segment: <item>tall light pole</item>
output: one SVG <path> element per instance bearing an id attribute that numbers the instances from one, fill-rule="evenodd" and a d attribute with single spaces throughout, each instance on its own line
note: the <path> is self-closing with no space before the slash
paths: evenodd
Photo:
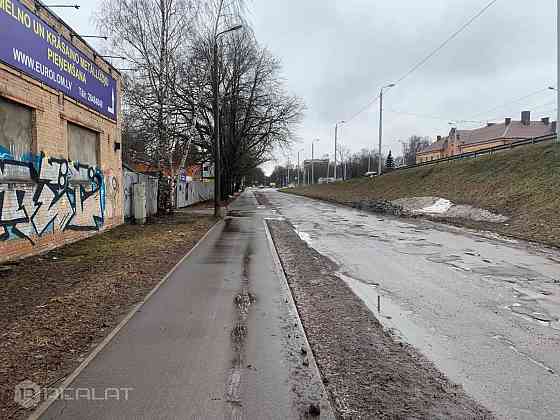
<path id="1" fill-rule="evenodd" d="M 556 91 L 557 95 L 557 114 L 556 133 L 555 132 L 556 136 L 555 142 L 560 142 L 559 135 L 558 136 L 559 131 L 559 127 L 558 126 L 560 122 L 560 89 L 551 86 L 551 87 L 547 88 L 554 91 Z M 560 82 L 560 70 L 558 76 Z M 560 22 L 560 11 L 559 13 L 559 24 Z M 559 60 L 559 68 L 560 66 L 560 58 Z M 560 50 L 559 53 L 560 55 Z"/>
<path id="2" fill-rule="evenodd" d="M 314 139 L 312 142 L 312 150 L 311 169 L 311 180 L 310 184 L 312 185 L 315 183 L 314 176 L 314 143 L 319 141 L 319 139 Z"/>
<path id="3" fill-rule="evenodd" d="M 393 83 L 391 83 L 381 88 L 380 93 L 379 99 L 380 99 L 380 109 L 379 132 L 379 146 L 378 169 L 378 175 L 381 175 L 382 171 L 382 135 L 383 113 L 382 115 L 383 109 L 383 93 L 384 89 L 388 89 L 393 87 L 397 85 Z"/>
<path id="4" fill-rule="evenodd" d="M 334 149 L 334 176 L 335 182 L 337 179 L 337 144 L 338 130 L 338 126 L 343 124 L 346 122 L 344 120 L 338 121 L 335 126 L 335 130 Z"/>
<path id="5" fill-rule="evenodd" d="M 221 35 L 241 29 L 243 25 L 237 25 L 221 32 L 217 33 L 217 26 L 218 22 L 217 21 L 214 33 L 213 58 L 213 107 L 214 129 L 215 169 L 214 167 L 214 213 L 215 217 L 221 217 L 221 200 L 222 196 L 221 191 L 221 149 L 220 134 L 219 111 L 219 79 L 218 56 L 218 40 Z"/>
<path id="6" fill-rule="evenodd" d="M 300 153 L 301 151 L 302 153 L 303 149 L 299 149 L 297 153 L 298 158 L 297 171 L 297 185 L 300 186 L 300 174 L 301 170 L 300 169 Z"/>

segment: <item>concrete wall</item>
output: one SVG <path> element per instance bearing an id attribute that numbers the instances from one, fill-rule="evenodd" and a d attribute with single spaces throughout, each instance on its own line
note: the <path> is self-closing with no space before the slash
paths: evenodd
<path id="1" fill-rule="evenodd" d="M 121 142 L 120 124 L 108 119 L 45 85 L 7 66 L 0 63 L 0 97 L 16 107 L 25 107 L 30 111 L 21 113 L 21 122 L 8 117 L 9 121 L 0 121 L 4 145 L 0 150 L 0 262 L 42 252 L 87 237 L 123 222 L 122 166 L 121 151 L 114 145 Z M 80 163 L 69 160 L 68 124 L 74 124 L 88 129 L 97 134 L 97 164 Z M 76 38 L 72 41 L 68 30 L 43 9 L 38 13 L 65 37 L 67 41 L 93 59 L 93 51 Z M 97 57 L 95 63 L 108 73 L 112 70 Z M 32 136 L 29 148 L 24 145 L 26 136 Z M 120 79 L 117 73 L 113 72 L 119 86 L 118 98 L 120 98 Z M 31 117 L 31 128 L 27 127 L 28 118 L 24 114 Z M 33 10 L 34 2 L 24 1 Z"/>

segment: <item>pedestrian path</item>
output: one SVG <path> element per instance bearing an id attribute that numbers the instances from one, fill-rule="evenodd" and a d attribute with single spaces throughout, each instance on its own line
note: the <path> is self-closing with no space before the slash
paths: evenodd
<path id="1" fill-rule="evenodd" d="M 312 395 L 297 395 L 293 389 L 321 389 L 317 372 L 312 372 L 305 384 L 298 383 L 298 361 L 296 355 L 286 337 L 303 335 L 294 322 L 286 297 L 286 290 L 274 264 L 263 221 L 267 214 L 257 204 L 252 192 L 245 192 L 232 206 L 234 216 L 220 222 L 189 256 L 181 263 L 157 291 L 112 340 L 78 376 L 63 395 L 65 400 L 56 400 L 40 419 L 184 419 L 244 418 L 249 419 L 298 419 Z"/>

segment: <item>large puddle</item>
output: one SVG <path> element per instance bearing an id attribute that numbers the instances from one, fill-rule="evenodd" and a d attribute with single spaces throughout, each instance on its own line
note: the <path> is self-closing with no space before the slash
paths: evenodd
<path id="1" fill-rule="evenodd" d="M 444 371 L 451 377 L 459 373 L 459 368 L 453 361 L 443 346 L 437 343 L 429 330 L 419 326 L 411 319 L 413 312 L 404 310 L 398 305 L 394 303 L 386 293 L 375 284 L 369 284 L 339 272 L 335 274 L 345 282 L 358 297 L 362 300 L 388 332 L 398 341 L 411 345 L 429 359 L 433 361 L 439 369 Z"/>

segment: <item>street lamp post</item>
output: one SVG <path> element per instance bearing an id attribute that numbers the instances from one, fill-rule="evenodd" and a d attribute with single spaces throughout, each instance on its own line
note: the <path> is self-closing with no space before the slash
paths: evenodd
<path id="1" fill-rule="evenodd" d="M 215 217 L 222 217 L 221 201 L 222 197 L 221 188 L 221 149 L 220 134 L 219 111 L 219 80 L 218 57 L 218 40 L 221 35 L 241 29 L 243 25 L 238 25 L 217 33 L 215 32 L 213 50 L 213 99 L 214 138 L 215 159 L 214 178 L 214 213 Z"/>
<path id="2" fill-rule="evenodd" d="M 311 180 L 310 184 L 312 185 L 315 184 L 314 173 L 314 143 L 319 141 L 319 139 L 314 139 L 312 142 L 312 150 L 311 169 Z"/>
<path id="3" fill-rule="evenodd" d="M 337 179 L 337 144 L 338 130 L 338 126 L 345 123 L 344 119 L 341 121 L 337 122 L 335 126 L 335 130 L 334 149 L 334 176 L 335 182 Z"/>
<path id="4" fill-rule="evenodd" d="M 303 149 L 299 150 L 298 150 L 297 154 L 298 158 L 297 169 L 297 185 L 300 186 L 300 171 L 301 173 L 300 164 L 300 152 L 304 151 L 303 150 Z"/>
<path id="5" fill-rule="evenodd" d="M 560 128 L 558 126 L 560 122 L 560 89 L 551 86 L 551 87 L 547 88 L 554 91 L 556 91 L 557 97 L 557 113 L 556 134 L 555 132 L 556 136 L 555 142 L 560 142 L 559 133 Z M 560 82 L 560 69 L 559 72 L 559 76 L 558 74 L 559 80 L 559 84 Z M 559 24 L 560 22 L 560 10 L 559 12 Z M 560 57 L 559 59 L 559 67 L 560 65 Z"/>
<path id="6" fill-rule="evenodd" d="M 381 175 L 382 171 L 382 132 L 383 116 L 382 111 L 383 113 L 383 90 L 397 86 L 393 83 L 391 83 L 381 88 L 380 93 L 379 99 L 380 99 L 380 109 L 379 132 L 379 146 L 378 169 L 378 175 Z"/>

